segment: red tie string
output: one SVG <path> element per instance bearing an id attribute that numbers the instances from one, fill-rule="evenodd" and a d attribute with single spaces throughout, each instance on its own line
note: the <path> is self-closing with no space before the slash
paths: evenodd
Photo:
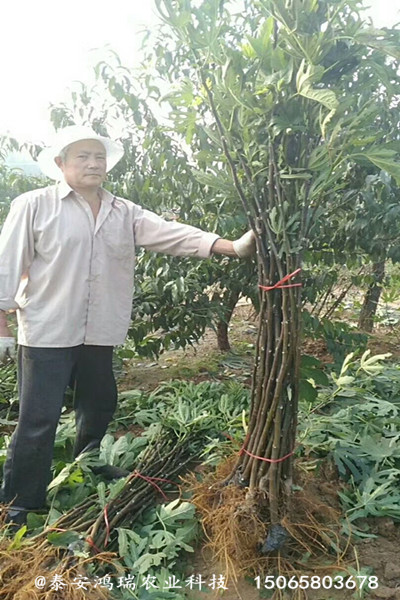
<path id="1" fill-rule="evenodd" d="M 275 284 L 271 286 L 267 286 L 259 285 L 260 288 L 266 291 L 270 291 L 275 289 L 279 289 L 297 287 L 301 287 L 303 283 L 293 283 L 285 285 L 286 282 L 290 280 L 294 277 L 301 272 L 301 268 L 299 268 L 287 275 Z M 294 450 L 282 457 L 277 459 L 270 459 L 263 457 L 258 456 L 252 453 L 245 449 L 247 437 L 239 453 L 240 454 L 244 453 L 255 459 L 264 461 L 270 463 L 277 463 L 282 462 L 290 457 L 294 454 Z"/>
<path id="2" fill-rule="evenodd" d="M 160 487 L 156 482 L 165 482 L 174 485 L 178 486 L 178 484 L 169 479 L 154 477 L 147 476 L 143 475 L 137 471 L 134 471 L 130 477 L 132 479 L 138 477 L 149 483 L 159 491 L 162 496 L 164 500 L 168 502 L 168 498 Z M 104 547 L 106 547 L 108 543 L 110 535 L 110 527 L 108 517 L 108 505 L 106 505 L 103 510 L 103 514 L 106 527 L 106 537 L 104 543 Z M 93 547 L 99 552 L 100 552 L 96 546 L 91 538 L 87 538 L 88 543 Z"/>
<path id="3" fill-rule="evenodd" d="M 108 505 L 105 505 L 103 513 L 104 515 L 104 519 L 106 527 L 106 535 L 104 543 L 104 547 L 106 547 L 108 543 L 110 535 L 110 529 L 108 517 Z"/>
<path id="4" fill-rule="evenodd" d="M 158 492 L 159 491 L 165 501 L 168 501 L 168 498 L 160 487 L 156 482 L 158 481 L 160 482 L 164 482 L 172 484 L 177 486 L 179 484 L 177 484 L 171 480 L 163 478 L 153 477 L 143 475 L 137 471 L 134 471 L 134 472 L 131 477 L 134 478 L 134 477 L 138 477 L 144 480 L 154 486 Z"/>
<path id="5" fill-rule="evenodd" d="M 97 547 L 92 538 L 92 537 L 88 536 L 85 541 L 98 553 L 101 553 L 101 550 Z"/>
<path id="6" fill-rule="evenodd" d="M 249 433 L 248 433 L 243 443 L 242 447 L 239 451 L 239 455 L 246 454 L 253 458 L 264 461 L 270 463 L 277 463 L 282 462 L 287 459 L 294 454 L 295 450 L 292 451 L 286 455 L 280 458 L 276 459 L 270 459 L 258 456 L 252 453 L 245 449 L 249 437 Z M 221 433 L 230 440 L 234 442 L 234 438 L 228 434 L 224 432 Z"/>
<path id="7" fill-rule="evenodd" d="M 294 454 L 294 450 L 282 457 L 277 459 L 270 459 L 258 456 L 250 452 L 243 447 L 240 451 L 240 454 L 244 453 L 250 456 L 250 457 L 270 463 L 278 463 L 282 462 L 287 459 Z"/>
<path id="8" fill-rule="evenodd" d="M 302 283 L 295 283 L 284 285 L 286 281 L 288 281 L 291 279 L 301 271 L 300 267 L 293 272 L 287 275 L 275 284 L 271 286 L 267 286 L 259 285 L 260 288 L 266 291 L 270 291 L 276 289 L 298 287 L 302 286 Z"/>

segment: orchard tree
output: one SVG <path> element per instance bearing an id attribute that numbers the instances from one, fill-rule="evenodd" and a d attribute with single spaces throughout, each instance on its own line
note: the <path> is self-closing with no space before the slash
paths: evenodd
<path id="1" fill-rule="evenodd" d="M 386 75 L 399 58 L 399 30 L 374 30 L 362 20 L 359 0 L 267 0 L 236 2 L 216 0 L 156 0 L 161 16 L 169 27 L 162 34 L 164 48 L 168 48 L 169 58 L 163 62 L 162 69 L 167 69 L 179 93 L 179 88 L 196 101 L 190 105 L 181 103 L 179 125 L 193 131 L 194 123 L 203 127 L 215 159 L 206 174 L 215 187 L 229 179 L 236 189 L 237 207 L 242 206 L 257 238 L 260 296 L 260 320 L 248 432 L 232 472 L 226 481 L 247 487 L 248 498 L 268 505 L 270 526 L 266 549 L 278 548 L 277 536 L 284 531 L 282 524 L 292 486 L 299 390 L 302 291 L 300 274 L 304 263 L 313 264 L 312 250 L 321 221 L 339 206 L 346 188 L 346 174 L 356 166 L 373 165 L 388 172 L 399 182 L 398 143 L 388 146 L 384 131 L 380 129 L 380 106 L 375 100 L 385 94 L 391 102 L 396 93 Z"/>
<path id="2" fill-rule="evenodd" d="M 359 236 L 359 243 L 363 248 L 371 263 L 371 272 L 367 283 L 367 287 L 359 317 L 359 328 L 371 333 L 384 282 L 387 259 L 391 259 L 395 263 L 400 260 L 399 246 L 400 242 L 400 228 L 399 224 L 400 210 L 400 190 L 392 178 L 382 170 L 380 173 L 367 176 L 365 184 L 360 193 L 360 201 L 357 207 L 361 217 L 355 219 L 354 224 L 357 228 L 357 232 Z"/>
<path id="3" fill-rule="evenodd" d="M 0 229 L 8 213 L 11 202 L 14 198 L 23 193 L 39 187 L 43 184 L 43 179 L 36 177 L 26 175 L 22 169 L 8 167 L 5 163 L 5 160 L 10 152 L 18 152 L 22 150 L 34 151 L 35 147 L 31 145 L 21 144 L 14 138 L 7 136 L 0 136 Z"/>
<path id="4" fill-rule="evenodd" d="M 350 162 L 345 178 L 346 184 L 345 192 L 333 205 L 333 211 L 328 209 L 325 219 L 319 223 L 318 239 L 313 241 L 313 251 L 321 249 L 323 244 L 330 250 L 330 260 L 334 256 L 336 262 L 347 267 L 353 272 L 352 281 L 361 287 L 367 288 L 359 318 L 359 327 L 365 331 L 372 331 L 374 319 L 380 296 L 385 275 L 385 265 L 388 258 L 397 263 L 400 256 L 398 252 L 400 238 L 399 211 L 399 187 L 394 178 L 385 171 L 385 165 L 381 163 L 380 168 L 370 163 L 363 164 Z M 370 89 L 379 115 L 373 124 L 379 131 L 380 142 L 389 150 L 399 147 L 399 130 L 400 76 L 397 61 L 387 61 L 382 53 L 375 51 L 372 55 L 374 59 L 367 67 L 357 72 L 357 77 L 351 83 L 352 94 L 361 95 Z M 327 311 L 331 313 L 345 295 L 346 287 Z M 371 83 L 375 88 L 371 90 Z"/>

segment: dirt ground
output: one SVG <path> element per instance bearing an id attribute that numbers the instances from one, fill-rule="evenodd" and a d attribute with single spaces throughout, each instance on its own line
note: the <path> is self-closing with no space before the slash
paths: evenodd
<path id="1" fill-rule="evenodd" d="M 205 380 L 221 380 L 235 378 L 250 386 L 257 332 L 257 318 L 251 306 L 244 304 L 239 304 L 235 310 L 230 326 L 229 337 L 231 345 L 231 352 L 227 353 L 218 351 L 216 333 L 209 328 L 202 339 L 195 345 L 184 350 L 166 351 L 157 361 L 143 359 L 126 361 L 122 380 L 119 385 L 121 391 L 136 388 L 147 390 L 154 389 L 159 383 L 173 379 L 189 379 L 197 382 Z M 400 359 L 400 325 L 396 327 L 377 327 L 368 342 L 367 346 L 373 354 L 382 353 L 391 353 L 394 360 Z M 319 359 L 324 365 L 334 362 L 323 340 L 316 340 L 306 339 L 303 343 L 303 353 L 311 355 Z"/>
<path id="2" fill-rule="evenodd" d="M 267 595 L 267 591 L 262 589 L 265 573 L 260 560 L 260 591 L 255 585 L 255 579 L 239 577 L 236 582 L 231 580 L 226 583 L 227 590 L 220 590 L 219 595 L 211 591 L 211 597 L 221 597 L 225 600 L 258 600 L 264 598 L 287 600 L 294 598 L 304 600 L 346 600 L 366 598 L 373 600 L 383 599 L 392 600 L 400 600 L 400 563 L 399 559 L 400 543 L 400 523 L 396 524 L 389 518 L 366 519 L 371 534 L 377 537 L 350 544 L 339 561 L 335 561 L 333 556 L 326 555 L 315 559 L 313 563 L 302 566 L 299 562 L 294 562 L 295 576 L 299 579 L 301 575 L 310 577 L 317 576 L 320 582 L 326 577 L 342 576 L 345 580 L 350 576 L 375 576 L 377 588 L 361 594 L 353 590 L 339 589 L 321 589 L 307 590 L 307 595 L 295 596 L 289 592 L 280 596 Z M 314 502 L 318 513 L 318 505 L 331 507 L 340 515 L 340 504 L 337 492 L 342 485 L 331 465 L 328 463 L 317 478 L 309 474 L 300 476 L 297 483 L 301 484 L 306 496 Z M 215 562 L 209 548 L 200 546 L 194 555 L 191 566 L 191 572 L 203 575 L 205 580 L 223 572 L 223 568 Z M 189 600 L 207 600 L 206 593 L 197 591 L 188 594 Z M 295 494 L 291 515 L 292 520 L 296 518 L 296 508 L 301 502 L 301 495 L 297 499 Z M 319 523 L 324 519 L 316 515 Z"/>
<path id="3" fill-rule="evenodd" d="M 250 386 L 257 329 L 256 317 L 251 307 L 244 304 L 237 307 L 232 320 L 229 334 L 232 348 L 230 353 L 218 352 L 215 332 L 209 330 L 199 344 L 187 350 L 169 351 L 162 355 L 158 361 L 137 360 L 125 362 L 123 379 L 120 386 L 121 390 L 134 389 L 154 389 L 160 382 L 172 379 L 189 379 L 194 381 L 234 379 Z M 377 537 L 362 541 L 349 549 L 343 562 L 348 570 L 348 574 L 364 574 L 367 568 L 369 574 L 378 577 L 379 587 L 372 591 L 355 592 L 351 590 L 310 590 L 304 598 L 311 600 L 329 600 L 357 598 L 400 600 L 400 525 L 387 518 L 369 520 L 370 531 Z M 205 600 L 209 598 L 222 598 L 226 600 L 255 600 L 273 597 L 265 590 L 257 590 L 253 582 L 241 577 L 237 582 L 231 581 L 227 583 L 228 590 L 214 590 L 206 586 L 200 591 L 190 591 L 188 597 L 192 600 Z M 373 353 L 391 352 L 394 358 L 400 358 L 400 329 L 379 327 L 368 343 Z M 215 563 L 209 551 L 203 546 L 198 548 L 190 562 L 192 574 L 201 574 L 205 580 L 221 573 L 221 567 Z M 332 362 L 322 340 L 304 342 L 304 352 L 313 355 L 324 363 Z M 328 480 L 315 493 L 328 495 L 327 501 L 337 502 L 336 483 Z M 304 574 L 323 576 L 333 576 L 331 565 L 322 566 L 318 569 Z M 287 592 L 278 597 L 284 600 L 294 597 Z"/>
<path id="4" fill-rule="evenodd" d="M 400 544 L 400 526 L 395 524 L 389 519 L 370 520 L 371 529 L 376 531 L 377 538 L 363 541 L 352 547 L 348 553 L 348 558 L 343 562 L 348 571 L 330 566 L 318 569 L 298 571 L 299 575 L 318 576 L 321 582 L 324 576 L 334 577 L 341 574 L 344 578 L 357 573 L 365 574 L 368 567 L 369 574 L 377 577 L 378 585 L 377 590 L 357 594 L 353 590 L 329 589 L 308 590 L 304 600 L 346 600 L 364 598 L 371 600 L 400 600 L 400 562 L 399 558 Z M 249 578 L 240 577 L 237 582 L 232 581 L 224 582 L 228 589 L 215 591 L 205 587 L 200 591 L 188 592 L 187 596 L 189 600 L 207 600 L 207 598 L 223 598 L 223 600 L 259 600 L 265 598 L 279 598 L 279 596 L 266 596 L 266 590 L 258 590 L 253 581 Z M 224 571 L 213 559 L 210 550 L 199 548 L 195 553 L 191 562 L 193 573 L 201 574 L 206 581 L 211 581 L 212 575 L 218 575 Z M 282 600 L 288 600 L 293 597 L 290 593 L 282 594 Z M 264 581 L 261 576 L 261 588 Z"/>
<path id="5" fill-rule="evenodd" d="M 154 389 L 159 383 L 173 379 L 188 379 L 198 382 L 206 380 L 221 380 L 235 378 L 250 386 L 257 331 L 257 324 L 254 312 L 249 305 L 239 305 L 236 310 L 231 325 L 229 335 L 232 351 L 228 353 L 219 351 L 217 345 L 217 338 L 213 330 L 208 329 L 199 343 L 184 350 L 166 351 L 157 361 L 143 359 L 126 361 L 123 376 L 119 386 L 121 391 L 137 388 L 147 390 Z"/>

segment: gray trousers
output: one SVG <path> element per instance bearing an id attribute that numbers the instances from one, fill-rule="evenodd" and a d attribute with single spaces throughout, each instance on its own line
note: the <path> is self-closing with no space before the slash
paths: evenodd
<path id="1" fill-rule="evenodd" d="M 112 368 L 113 346 L 90 346 L 82 345 L 67 348 L 42 348 L 19 346 L 18 354 L 19 420 L 11 439 L 4 468 L 4 476 L 2 494 L 4 502 L 11 502 L 15 506 L 31 509 L 41 508 L 45 505 L 46 489 L 49 482 L 55 435 L 61 412 L 67 387 L 72 384 L 75 390 L 74 403 L 77 434 L 74 447 L 74 457 L 84 449 L 99 446 L 115 410 L 117 401 L 117 390 Z"/>

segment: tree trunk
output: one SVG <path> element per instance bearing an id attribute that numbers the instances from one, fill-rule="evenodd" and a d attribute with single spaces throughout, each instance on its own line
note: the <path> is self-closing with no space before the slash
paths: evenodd
<path id="1" fill-rule="evenodd" d="M 260 319 L 252 386 L 252 396 L 248 431 L 235 465 L 225 483 L 236 482 L 249 488 L 250 494 L 268 500 L 272 532 L 283 528 L 280 523 L 287 510 L 287 500 L 292 488 L 293 457 L 296 433 L 300 377 L 301 299 L 300 284 L 290 281 L 301 269 L 301 247 L 306 238 L 309 206 L 308 201 L 309 186 L 303 187 L 303 206 L 299 206 L 298 191 L 294 183 L 281 180 L 278 158 L 277 141 L 269 143 L 268 170 L 268 180 L 260 195 L 244 154 L 239 153 L 240 164 L 252 194 L 250 203 L 242 187 L 236 166 L 228 147 L 227 138 L 205 76 L 201 73 L 203 86 L 207 93 L 220 135 L 224 152 L 230 166 L 234 183 L 256 237 L 260 287 L 264 289 L 261 295 Z M 298 216 L 300 228 L 291 235 L 285 228 L 287 216 L 286 211 Z"/>
<path id="2" fill-rule="evenodd" d="M 382 290 L 382 285 L 385 275 L 385 260 L 374 262 L 372 269 L 374 280 L 369 286 L 365 295 L 362 308 L 361 309 L 358 322 L 359 328 L 369 333 L 373 332 L 374 320 Z"/>
<path id="3" fill-rule="evenodd" d="M 223 298 L 223 302 L 224 306 L 223 309 L 224 313 L 223 318 L 217 322 L 217 337 L 218 349 L 221 351 L 229 351 L 231 347 L 229 342 L 228 331 L 229 324 L 234 310 L 240 295 L 240 291 L 228 291 Z"/>
<path id="4" fill-rule="evenodd" d="M 299 384 L 301 313 L 300 288 L 296 287 L 292 289 L 275 289 L 264 291 L 260 311 L 260 322 L 256 352 L 256 362 L 253 375 L 252 401 L 248 431 L 241 453 L 233 473 L 240 483 L 255 491 L 260 491 L 268 497 L 271 523 L 276 526 L 285 514 L 287 497 L 290 492 L 292 479 L 293 455 L 296 431 Z M 285 270 L 283 276 L 296 269 L 298 265 L 277 265 L 271 256 L 269 274 L 263 273 L 263 281 L 273 285 L 282 278 L 282 266 Z"/>
<path id="5" fill-rule="evenodd" d="M 217 337 L 218 349 L 221 351 L 230 351 L 231 348 L 228 335 L 228 323 L 224 321 L 218 321 L 217 326 Z"/>

